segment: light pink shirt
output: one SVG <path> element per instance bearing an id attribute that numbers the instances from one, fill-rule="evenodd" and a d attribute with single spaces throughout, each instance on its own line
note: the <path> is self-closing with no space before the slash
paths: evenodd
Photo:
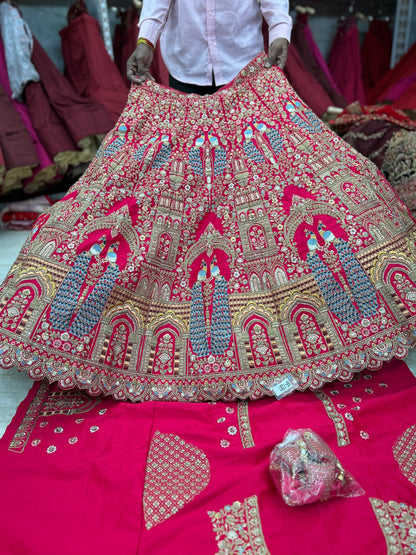
<path id="1" fill-rule="evenodd" d="M 212 84 L 213 73 L 216 85 L 222 85 L 231 81 L 246 64 L 264 50 L 262 31 L 262 15 L 269 26 L 269 44 L 279 36 L 290 40 L 292 21 L 288 13 L 289 7 L 287 0 L 144 0 L 139 26 L 139 36 L 145 38 L 155 45 L 159 37 L 163 57 L 170 74 L 179 81 L 203 86 Z"/>

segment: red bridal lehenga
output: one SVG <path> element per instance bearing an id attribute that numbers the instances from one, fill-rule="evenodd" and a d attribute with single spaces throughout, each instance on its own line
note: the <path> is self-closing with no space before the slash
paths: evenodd
<path id="1" fill-rule="evenodd" d="M 256 398 L 271 394 L 271 387 L 282 374 L 291 373 L 299 381 L 299 389 L 318 389 L 325 381 L 346 380 L 365 368 L 375 369 L 394 356 L 404 356 L 415 341 L 416 299 L 416 256 L 414 220 L 377 168 L 324 126 L 294 92 L 279 69 L 265 70 L 263 54 L 248 65 L 229 86 L 210 96 L 185 95 L 149 81 L 142 87 L 133 86 L 123 113 L 82 178 L 71 188 L 66 197 L 41 216 L 3 284 L 0 298 L 1 364 L 26 369 L 32 378 L 58 382 L 63 389 L 82 388 L 93 394 L 106 393 L 117 399 L 191 401 Z"/>

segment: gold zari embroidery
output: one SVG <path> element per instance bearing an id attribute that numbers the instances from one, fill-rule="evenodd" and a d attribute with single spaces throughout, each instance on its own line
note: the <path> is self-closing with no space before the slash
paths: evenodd
<path id="1" fill-rule="evenodd" d="M 416 510 L 411 506 L 393 501 L 385 502 L 376 498 L 370 498 L 371 504 L 385 538 L 387 546 L 387 555 L 408 554 L 415 552 L 415 548 L 416 529 L 415 525 L 416 519 Z"/>
<path id="2" fill-rule="evenodd" d="M 406 430 L 398 439 L 393 446 L 393 452 L 395 460 L 397 461 L 402 472 L 409 480 L 411 482 L 416 485 L 416 424 Z"/>
<path id="3" fill-rule="evenodd" d="M 240 435 L 243 448 L 250 448 L 255 446 L 254 440 L 251 431 L 248 408 L 248 401 L 238 401 L 238 416 Z"/>
<path id="4" fill-rule="evenodd" d="M 38 419 L 41 408 L 48 395 L 48 383 L 42 383 L 39 388 L 15 434 L 7 450 L 19 453 L 23 453 Z"/>
<path id="5" fill-rule="evenodd" d="M 143 498 L 144 516 L 147 530 L 159 524 L 176 513 L 206 488 L 210 479 L 210 465 L 205 453 L 197 447 L 186 442 L 178 436 L 171 434 L 164 434 L 157 431 L 153 437 L 147 460 Z"/>
<path id="6" fill-rule="evenodd" d="M 255 495 L 248 498 L 245 498 L 243 502 L 238 501 L 226 506 L 218 511 L 208 511 L 216 537 L 216 539 L 219 550 L 215 555 L 228 555 L 236 553 L 243 553 L 246 555 L 271 555 L 265 542 L 262 530 L 257 498 Z"/>
<path id="7" fill-rule="evenodd" d="M 8 449 L 13 452 L 22 453 L 28 442 L 39 418 L 42 417 L 61 415 L 69 416 L 88 412 L 101 402 L 101 398 L 94 398 L 81 391 L 76 390 L 68 391 L 51 391 L 49 383 L 43 382 L 40 386 L 13 438 Z"/>

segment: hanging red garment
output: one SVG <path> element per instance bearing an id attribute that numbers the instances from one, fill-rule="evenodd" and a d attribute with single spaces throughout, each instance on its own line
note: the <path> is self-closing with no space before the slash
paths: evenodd
<path id="1" fill-rule="evenodd" d="M 298 13 L 292 31 L 291 38 L 291 42 L 298 52 L 303 63 L 308 71 L 320 84 L 332 101 L 333 106 L 344 107 L 347 105 L 345 98 L 340 93 L 337 88 L 332 85 L 315 54 L 317 47 L 315 43 L 316 49 L 311 49 L 311 41 L 314 42 L 312 34 L 308 25 L 308 18 L 307 14 L 302 14 Z"/>
<path id="2" fill-rule="evenodd" d="M 340 22 L 337 32 L 332 45 L 328 61 L 329 68 L 341 92 L 348 103 L 358 100 L 362 104 L 366 104 L 362 75 L 360 47 L 358 29 L 356 19 L 352 17 L 347 20 Z"/>
<path id="3" fill-rule="evenodd" d="M 284 71 L 290 83 L 305 103 L 320 117 L 333 103 L 332 100 L 324 89 L 314 76 L 309 73 L 304 64 L 297 50 L 293 44 L 289 44 L 287 61 L 285 66 Z"/>
<path id="4" fill-rule="evenodd" d="M 314 111 L 316 115 L 320 116 L 332 105 L 332 101 L 320 84 L 307 70 L 299 54 L 293 44 L 289 44 L 286 64 L 283 70 L 288 80 L 291 85 L 302 99 Z M 269 40 L 268 27 L 266 22 L 263 18 L 262 27 L 262 31 L 264 43 L 264 49 L 267 54 L 268 46 Z"/>
<path id="5" fill-rule="evenodd" d="M 403 94 L 407 88 L 406 83 L 406 78 L 410 77 L 415 74 L 416 60 L 416 42 L 402 57 L 391 70 L 387 72 L 384 76 L 374 87 L 368 94 L 368 102 L 374 104 L 388 98 L 389 92 L 395 86 L 402 81 L 403 87 L 399 94 Z"/>
<path id="6" fill-rule="evenodd" d="M 388 22 L 380 20 L 371 21 L 367 34 L 364 38 L 361 51 L 362 71 L 363 82 L 366 94 L 372 89 L 389 70 L 390 64 L 392 45 L 392 33 Z"/>
<path id="7" fill-rule="evenodd" d="M 78 146 L 88 137 L 105 134 L 112 126 L 112 118 L 105 108 L 100 104 L 90 99 L 84 98 L 75 92 L 73 88 L 66 78 L 61 74 L 47 54 L 35 38 L 33 50 L 32 60 L 36 68 L 40 75 L 42 84 L 50 103 L 59 117 L 64 123 L 72 138 Z"/>
<path id="8" fill-rule="evenodd" d="M 102 104 L 107 110 L 111 116 L 113 123 L 117 121 L 127 101 L 128 89 L 114 63 L 111 59 L 104 45 L 97 20 L 85 12 L 69 22 L 68 26 L 60 31 L 62 43 L 62 51 L 65 62 L 65 74 L 78 94 Z"/>
<path id="9" fill-rule="evenodd" d="M 39 165 L 39 159 L 37 155 L 36 150 L 29 133 L 22 120 L 19 114 L 14 107 L 5 89 L 0 84 L 0 147 L 3 153 L 6 171 L 0 194 L 4 195 L 14 189 L 20 189 L 22 186 L 22 179 L 31 177 L 33 169 Z"/>
<path id="10" fill-rule="evenodd" d="M 115 26 L 113 45 L 114 60 L 117 67 L 127 86 L 130 87 L 130 82 L 127 77 L 126 72 L 126 65 L 129 57 L 135 48 L 137 37 L 137 26 L 139 19 L 137 9 L 133 4 L 125 11 L 120 11 L 119 14 L 122 21 Z"/>
<path id="11" fill-rule="evenodd" d="M 24 191 L 28 193 L 33 193 L 46 183 L 52 182 L 56 178 L 57 168 L 52 159 L 48 154 L 34 127 L 28 111 L 27 105 L 23 102 L 19 102 L 13 99 L 8 75 L 3 43 L 0 37 L 0 83 L 8 95 L 14 107 L 22 119 L 23 123 L 27 129 L 33 142 L 39 162 L 38 167 L 33 170 L 33 175 L 22 182 Z"/>
<path id="12" fill-rule="evenodd" d="M 40 138 L 49 154 L 58 165 L 61 173 L 65 173 L 70 165 L 78 165 L 80 152 L 61 119 L 58 116 L 49 101 L 42 84 L 31 82 L 25 87 L 25 96 L 30 116 Z"/>

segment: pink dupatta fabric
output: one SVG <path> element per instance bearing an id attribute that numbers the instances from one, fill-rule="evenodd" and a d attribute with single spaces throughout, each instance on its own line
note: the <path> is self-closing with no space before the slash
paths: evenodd
<path id="1" fill-rule="evenodd" d="M 80 391 L 64 392 L 44 382 L 34 385 L 0 443 L 0 533 L 3 552 L 12 555 L 27 553 L 34 555 L 148 554 L 157 555 L 172 553 L 207 555 L 237 553 L 263 555 L 281 553 L 292 555 L 303 553 L 324 555 L 387 552 L 411 553 L 416 512 L 416 468 L 414 449 L 416 440 L 415 379 L 403 362 L 394 360 L 378 372 L 365 371 L 349 383 L 333 383 L 316 392 L 296 393 L 279 401 L 271 400 L 187 404 L 149 402 L 135 405 L 98 397 L 92 398 Z M 287 506 L 276 489 L 268 469 L 270 452 L 288 430 L 307 427 L 318 433 L 365 491 L 363 496 L 348 499 L 340 498 L 295 508 Z"/>

